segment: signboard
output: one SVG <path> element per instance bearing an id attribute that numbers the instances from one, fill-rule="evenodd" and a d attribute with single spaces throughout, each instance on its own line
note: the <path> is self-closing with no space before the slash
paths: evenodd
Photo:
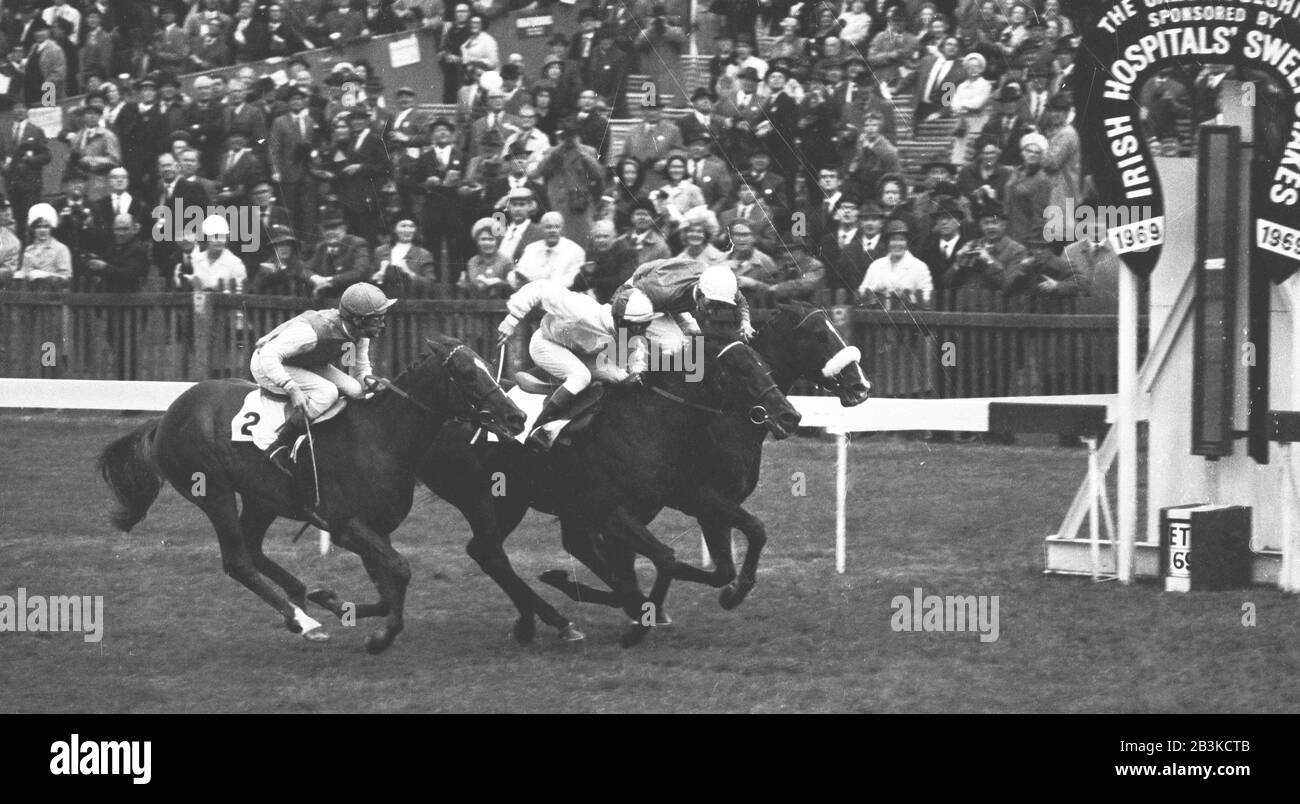
<path id="1" fill-rule="evenodd" d="M 522 38 L 531 38 L 549 36 L 552 30 L 554 19 L 552 15 L 541 15 L 528 17 L 518 17 L 515 21 L 518 35 Z"/>
<path id="2" fill-rule="evenodd" d="M 1191 84 L 1202 65 L 1235 65 L 1240 79 L 1253 89 L 1240 99 L 1255 105 L 1253 118 L 1264 126 L 1252 172 L 1251 265 L 1278 283 L 1300 268 L 1300 107 L 1300 0 L 1224 0 L 1214 3 L 1185 3 L 1174 0 L 1106 0 L 1081 14 L 1083 39 L 1071 84 L 1077 114 L 1097 124 L 1080 128 L 1087 163 L 1093 168 L 1099 203 L 1145 209 L 1147 214 L 1118 233 L 1117 249 L 1128 266 L 1141 275 L 1149 274 L 1158 262 L 1163 241 L 1165 203 L 1148 143 L 1147 112 L 1140 104 L 1145 82 L 1166 68 L 1187 69 L 1183 80 L 1190 96 L 1195 89 Z M 1190 199 L 1174 199 L 1170 214 L 1180 213 Z M 1282 91 L 1271 91 L 1270 77 Z"/>

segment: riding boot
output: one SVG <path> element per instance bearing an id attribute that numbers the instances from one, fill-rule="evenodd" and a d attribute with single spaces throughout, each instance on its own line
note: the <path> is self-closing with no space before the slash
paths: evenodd
<path id="1" fill-rule="evenodd" d="M 271 464 L 282 473 L 291 478 L 295 477 L 295 467 L 292 456 L 293 447 L 298 438 L 306 432 L 306 427 L 298 417 L 290 417 L 280 429 L 276 441 L 269 446 L 264 452 Z"/>
<path id="2" fill-rule="evenodd" d="M 547 449 L 550 445 L 540 428 L 547 423 L 563 418 L 569 406 L 577 396 L 561 385 L 547 398 L 529 437 L 527 441 L 535 446 Z"/>

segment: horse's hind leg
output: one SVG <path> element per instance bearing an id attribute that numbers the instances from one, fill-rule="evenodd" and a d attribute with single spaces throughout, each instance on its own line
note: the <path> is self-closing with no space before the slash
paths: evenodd
<path id="1" fill-rule="evenodd" d="M 510 529 L 499 526 L 491 504 L 477 501 L 461 509 L 472 527 L 473 535 L 467 546 L 467 552 L 510 598 L 520 615 L 511 631 L 514 638 L 523 645 L 531 642 L 534 636 L 534 615 L 540 616 L 544 623 L 559 630 L 562 640 L 570 642 L 582 640 L 583 636 L 570 621 L 536 593 L 515 571 L 503 547 L 503 542 Z M 512 512 L 509 516 L 517 523 L 522 514 L 516 515 Z"/>
<path id="2" fill-rule="evenodd" d="M 246 546 L 234 494 L 230 492 L 216 492 L 205 499 L 201 507 L 209 518 L 217 532 L 225 572 L 263 599 L 283 616 L 290 632 L 301 633 L 310 640 L 317 641 L 329 638 L 318 622 L 309 617 L 300 608 L 278 593 L 268 580 L 260 574 Z"/>
<path id="3" fill-rule="evenodd" d="M 394 549 L 386 536 L 381 536 L 360 520 L 354 517 L 347 524 L 350 534 L 360 548 L 358 552 L 380 595 L 381 603 L 389 606 L 384 626 L 367 637 L 365 643 L 367 651 L 374 654 L 384 651 L 404 628 L 403 616 L 405 596 L 411 573 L 408 560 Z"/>
<path id="4" fill-rule="evenodd" d="M 250 501 L 246 497 L 240 517 L 240 523 L 245 545 L 256 569 L 283 589 L 293 603 L 301 608 L 306 606 L 306 587 L 301 580 L 264 554 L 263 545 L 266 531 L 277 516 L 274 510 Z"/>
<path id="5" fill-rule="evenodd" d="M 712 572 L 678 561 L 672 574 L 657 573 L 649 598 L 656 607 L 657 624 L 662 625 L 670 622 L 664 609 L 664 601 L 672 580 L 681 580 L 704 584 L 716 588 L 724 587 L 736 578 L 736 570 L 732 556 L 731 545 L 732 527 L 728 521 L 708 518 L 699 518 L 703 536 L 713 560 L 714 568 Z"/>

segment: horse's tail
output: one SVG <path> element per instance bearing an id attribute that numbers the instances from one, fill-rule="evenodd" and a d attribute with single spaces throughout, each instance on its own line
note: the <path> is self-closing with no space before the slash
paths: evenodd
<path id="1" fill-rule="evenodd" d="M 156 498 L 162 486 L 162 478 L 152 457 L 153 439 L 160 419 L 154 419 L 108 445 L 99 456 L 98 469 L 116 497 L 116 505 L 110 513 L 110 520 L 117 529 L 126 532 L 143 519 Z"/>

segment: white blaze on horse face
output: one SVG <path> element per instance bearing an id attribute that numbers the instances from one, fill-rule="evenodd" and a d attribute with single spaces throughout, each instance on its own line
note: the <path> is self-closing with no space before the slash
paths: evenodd
<path id="1" fill-rule="evenodd" d="M 294 621 L 300 628 L 303 635 L 322 627 L 321 623 L 313 619 L 297 606 L 294 606 Z"/>

